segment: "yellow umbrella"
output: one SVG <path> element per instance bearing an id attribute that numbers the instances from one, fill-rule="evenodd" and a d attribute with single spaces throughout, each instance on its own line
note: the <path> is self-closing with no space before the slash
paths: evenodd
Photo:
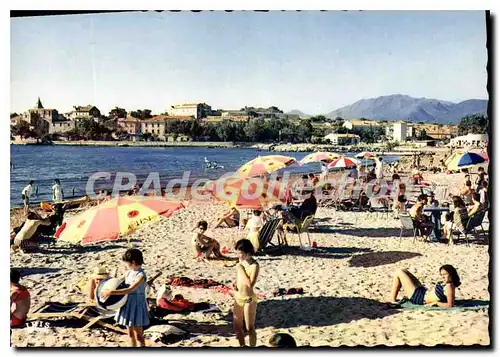
<path id="1" fill-rule="evenodd" d="M 279 155 L 268 155 L 266 156 L 260 156 L 248 162 L 239 168 L 236 174 L 241 177 L 250 177 L 257 176 L 273 172 L 290 165 L 296 162 L 296 158 Z"/>
<path id="2" fill-rule="evenodd" d="M 103 203 L 96 207 L 64 221 L 56 233 L 55 237 L 60 241 L 64 241 L 74 243 L 88 244 L 114 240 L 133 231 L 140 226 L 145 223 L 156 219 L 160 216 L 168 217 L 174 212 L 184 207 L 180 202 L 169 201 L 162 198 L 134 196 L 127 196 L 123 197 L 119 197 Z"/>
<path id="3" fill-rule="evenodd" d="M 229 178 L 221 178 L 215 181 L 208 182 L 205 186 L 205 190 L 211 194 L 218 200 L 226 202 L 232 207 L 251 209 L 260 209 L 271 203 L 285 203 L 288 194 L 286 186 L 279 182 L 270 182 L 257 178 L 227 177 Z"/>

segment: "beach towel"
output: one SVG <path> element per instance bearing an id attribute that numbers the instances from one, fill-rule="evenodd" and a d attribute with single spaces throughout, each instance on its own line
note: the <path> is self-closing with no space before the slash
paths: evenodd
<path id="1" fill-rule="evenodd" d="M 163 301 L 160 306 L 155 306 L 150 309 L 151 314 L 154 318 L 161 319 L 170 314 L 178 313 L 185 314 L 194 313 L 198 313 L 221 312 L 217 305 L 206 302 L 193 303 L 188 301 L 184 299 L 184 301 L 179 301 L 175 302 L 171 301 L 166 303 Z M 183 306 L 181 305 L 186 304 Z"/>
<path id="2" fill-rule="evenodd" d="M 489 301 L 477 300 L 472 299 L 470 300 L 457 300 L 454 307 L 450 308 L 441 307 L 437 306 L 430 306 L 413 304 L 406 298 L 399 301 L 396 308 L 406 310 L 415 310 L 419 309 L 430 310 L 448 310 L 450 309 L 463 311 L 474 310 L 489 309 Z"/>
<path id="3" fill-rule="evenodd" d="M 192 279 L 188 277 L 181 277 L 175 276 L 170 278 L 167 284 L 173 286 L 182 286 L 187 287 L 202 288 L 207 289 L 214 286 L 224 286 L 224 284 L 215 281 L 210 279 Z"/>

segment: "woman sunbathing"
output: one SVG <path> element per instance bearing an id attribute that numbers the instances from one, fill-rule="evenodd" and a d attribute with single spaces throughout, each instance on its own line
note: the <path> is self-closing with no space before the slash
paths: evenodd
<path id="1" fill-rule="evenodd" d="M 419 305 L 446 307 L 453 307 L 455 302 L 455 289 L 461 285 L 460 279 L 456 270 L 452 265 L 443 265 L 439 270 L 443 282 L 438 282 L 433 289 L 428 289 L 423 286 L 415 276 L 405 269 L 397 271 L 393 281 L 390 302 L 397 303 L 397 296 L 402 287 L 406 294 L 410 299 L 411 303 Z"/>
<path id="2" fill-rule="evenodd" d="M 204 259 L 208 259 L 212 253 L 215 258 L 224 258 L 220 251 L 220 244 L 214 239 L 209 237 L 204 234 L 208 227 L 208 223 L 203 220 L 199 221 L 196 227 L 197 231 L 193 236 L 192 241 L 193 248 L 196 255 L 196 257 L 200 257 Z"/>
<path id="3" fill-rule="evenodd" d="M 240 217 L 239 212 L 236 208 L 237 207 L 230 207 L 232 208 L 228 211 L 223 212 L 222 214 L 217 217 L 217 222 L 214 228 L 218 228 L 219 227 L 224 223 L 230 228 L 232 228 L 238 226 Z"/>

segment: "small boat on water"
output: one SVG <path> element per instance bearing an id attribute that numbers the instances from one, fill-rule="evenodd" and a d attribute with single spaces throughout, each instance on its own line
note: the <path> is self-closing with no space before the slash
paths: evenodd
<path id="1" fill-rule="evenodd" d="M 78 208 L 81 205 L 85 203 L 89 202 L 90 199 L 89 196 L 85 196 L 77 198 L 76 198 L 69 200 L 65 200 L 60 203 L 64 204 L 66 207 L 66 209 Z M 47 211 L 52 211 L 54 203 L 53 202 L 41 201 L 40 204 L 42 210 Z"/>

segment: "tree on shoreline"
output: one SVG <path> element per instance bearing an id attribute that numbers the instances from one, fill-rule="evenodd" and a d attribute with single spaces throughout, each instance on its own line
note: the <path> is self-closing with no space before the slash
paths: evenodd
<path id="1" fill-rule="evenodd" d="M 476 115 L 470 115 L 462 118 L 458 126 L 458 135 L 466 135 L 470 133 L 473 134 L 483 134 L 488 132 L 489 121 L 487 116 L 480 115 L 474 114 Z"/>
<path id="2" fill-rule="evenodd" d="M 109 118 L 112 119 L 126 118 L 127 113 L 125 109 L 123 108 L 116 107 L 110 111 L 109 114 Z"/>

